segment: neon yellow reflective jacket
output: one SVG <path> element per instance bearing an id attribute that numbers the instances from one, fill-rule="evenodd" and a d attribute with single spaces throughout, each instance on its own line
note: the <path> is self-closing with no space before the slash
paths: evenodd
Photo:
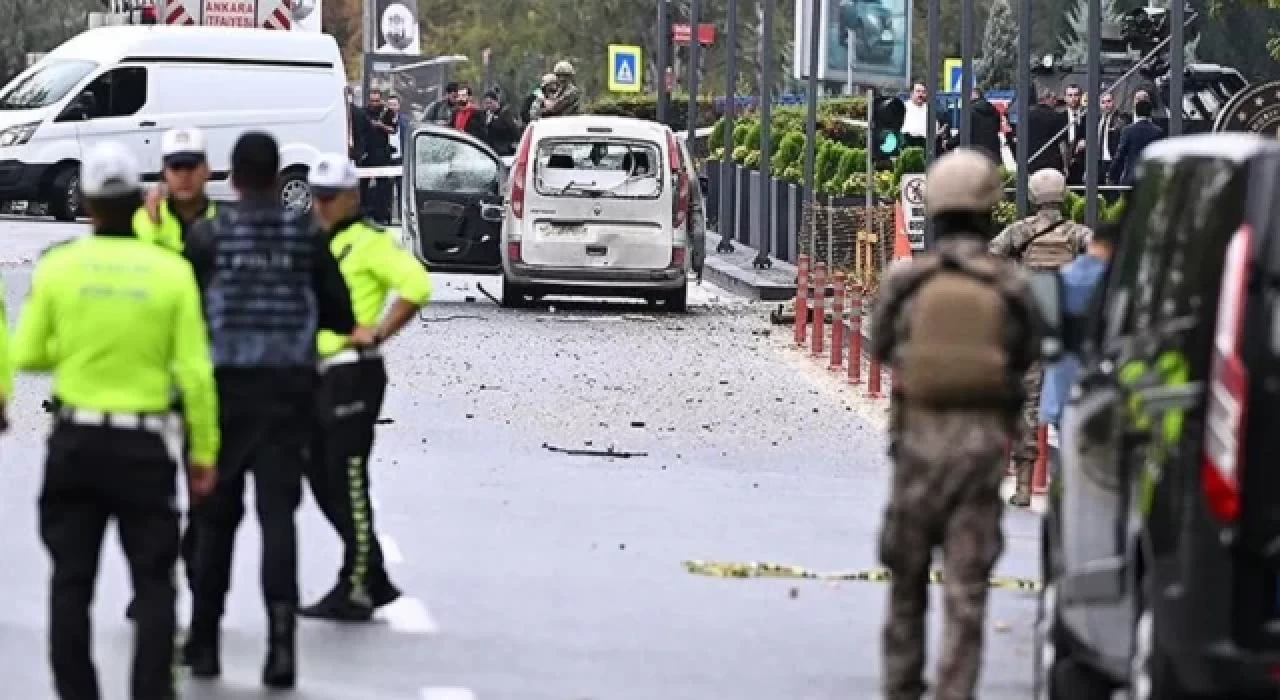
<path id="1" fill-rule="evenodd" d="M 357 325 L 368 326 L 377 323 L 392 292 L 405 301 L 419 305 L 426 303 L 430 299 L 431 287 L 428 272 L 413 254 L 401 248 L 383 228 L 361 221 L 355 221 L 345 225 L 340 225 L 331 237 L 330 247 L 350 291 L 352 306 Z M 346 341 L 344 336 L 323 329 L 317 335 L 317 350 L 321 357 L 331 356 L 344 348 Z"/>
<path id="2" fill-rule="evenodd" d="M 52 371 L 55 396 L 68 406 L 96 411 L 162 413 L 169 411 L 175 383 L 182 394 L 192 462 L 214 464 L 220 447 L 217 400 L 207 334 L 194 273 L 185 259 L 133 235 L 98 234 L 54 246 L 41 257 L 32 275 L 30 293 L 22 309 L 12 346 L 12 363 L 21 371 Z"/>
<path id="3" fill-rule="evenodd" d="M 14 374 L 13 367 L 10 357 L 10 338 L 6 306 L 3 293 L 4 287 L 2 280 L 0 280 L 0 401 L 6 400 L 12 396 Z"/>
<path id="4" fill-rule="evenodd" d="M 181 222 L 170 206 L 166 198 L 159 206 L 160 224 L 153 222 L 145 207 L 140 207 L 134 216 L 133 227 L 139 239 L 157 244 L 179 253 L 183 252 L 184 248 L 183 228 Z M 217 211 L 216 204 L 210 200 L 200 218 L 212 219 Z"/>

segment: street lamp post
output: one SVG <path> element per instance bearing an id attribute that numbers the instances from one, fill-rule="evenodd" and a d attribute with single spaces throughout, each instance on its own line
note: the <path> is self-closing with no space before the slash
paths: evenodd
<path id="1" fill-rule="evenodd" d="M 809 225 L 809 242 L 808 253 L 811 257 L 816 255 L 817 221 L 817 205 L 815 176 L 816 162 L 816 117 L 819 94 L 818 87 L 818 67 L 821 30 L 822 0 L 812 0 L 809 16 L 810 25 L 808 35 L 809 42 L 807 90 L 806 145 L 804 167 L 804 194 L 810 210 Z"/>
<path id="2" fill-rule="evenodd" d="M 775 10 L 775 0 L 761 0 L 764 2 L 762 51 L 760 71 L 760 115 L 761 121 L 760 196 L 758 209 L 761 228 L 761 240 L 753 266 L 759 269 L 767 268 L 773 266 L 769 257 L 772 241 L 772 181 L 770 167 L 772 154 L 771 131 L 773 57 L 774 50 L 773 21 Z"/>
<path id="3" fill-rule="evenodd" d="M 1086 225 L 1095 229 L 1098 221 L 1098 205 L 1097 201 L 1100 153 L 1100 141 L 1097 129 L 1100 114 L 1098 104 L 1101 92 L 1101 73 L 1100 60 L 1090 60 L 1087 69 L 1087 103 L 1085 120 L 1086 136 L 1086 208 L 1085 213 Z M 1102 17 L 1101 0 L 1089 0 L 1087 24 L 1088 28 L 1088 56 L 1099 57 L 1101 53 L 1101 23 Z"/>
<path id="4" fill-rule="evenodd" d="M 699 63 L 700 43 L 697 29 L 700 21 L 700 0 L 691 0 L 689 20 L 690 26 L 690 39 L 688 55 L 689 64 L 688 71 L 688 88 L 689 92 L 687 121 L 688 127 L 686 140 L 691 153 L 695 143 L 698 118 Z"/>
<path id="5" fill-rule="evenodd" d="M 668 96 L 666 81 L 667 68 L 669 61 L 668 49 L 670 33 L 668 11 L 668 0 L 658 0 L 657 51 L 657 62 L 655 80 L 657 99 L 656 111 L 658 122 L 667 123 Z"/>
<path id="6" fill-rule="evenodd" d="M 1022 218 L 1028 215 L 1028 167 L 1030 156 L 1028 113 L 1035 100 L 1032 92 L 1030 31 L 1032 14 L 1031 7 L 1032 0 L 1019 0 L 1019 25 L 1022 29 L 1018 37 L 1018 85 L 1015 95 L 1018 121 L 1016 139 L 1016 191 L 1018 217 Z"/>

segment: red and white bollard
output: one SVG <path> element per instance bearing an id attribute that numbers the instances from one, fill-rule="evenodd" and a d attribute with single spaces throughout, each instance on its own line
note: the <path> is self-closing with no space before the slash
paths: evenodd
<path id="1" fill-rule="evenodd" d="M 861 384 L 862 333 L 863 297 L 859 286 L 850 286 L 849 338 L 848 383 L 854 385 Z"/>
<path id="2" fill-rule="evenodd" d="M 1037 429 L 1038 455 L 1032 474 L 1032 493 L 1037 494 L 1043 494 L 1047 492 L 1049 479 L 1048 466 L 1049 445 L 1048 440 L 1048 426 L 1044 424 L 1039 424 Z"/>
<path id="3" fill-rule="evenodd" d="M 843 362 L 845 320 L 844 315 L 844 306 L 846 286 L 846 279 L 843 272 L 836 271 L 833 278 L 833 295 L 831 333 L 831 343 L 829 367 L 830 371 L 838 371 L 842 368 Z"/>
<path id="4" fill-rule="evenodd" d="M 819 358 L 823 352 L 825 325 L 825 302 L 827 281 L 826 276 L 826 268 L 824 263 L 819 262 L 815 267 L 813 282 L 813 295 L 811 329 L 811 355 Z"/>
<path id="5" fill-rule="evenodd" d="M 874 355 L 870 357 L 867 395 L 869 398 L 876 399 L 881 398 L 882 369 L 879 359 Z"/>
<path id="6" fill-rule="evenodd" d="M 797 264 L 798 269 L 797 286 L 794 308 L 795 313 L 794 328 L 794 342 L 799 346 L 803 346 L 806 339 L 810 266 L 808 255 L 800 255 Z"/>

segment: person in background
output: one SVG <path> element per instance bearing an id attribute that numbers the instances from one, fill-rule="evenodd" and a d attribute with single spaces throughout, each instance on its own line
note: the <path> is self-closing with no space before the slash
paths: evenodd
<path id="1" fill-rule="evenodd" d="M 971 143 L 972 147 L 986 154 L 998 165 L 1002 163 L 1000 134 L 1002 123 L 1002 116 L 992 103 L 988 101 L 980 89 L 974 88 L 971 93 L 970 113 L 968 117 L 971 121 Z M 959 147 L 960 133 L 948 144 L 948 149 Z"/>
<path id="2" fill-rule="evenodd" d="M 575 79 L 576 71 L 573 65 L 568 61 L 560 60 L 554 67 L 553 72 L 556 78 L 554 94 L 547 96 L 538 112 L 538 118 L 556 116 L 575 115 L 581 113 L 581 90 L 576 84 Z"/>
<path id="3" fill-rule="evenodd" d="M 396 127 L 395 117 L 383 102 L 383 94 L 378 88 L 370 89 L 365 111 L 365 120 L 368 125 L 368 135 L 364 163 L 367 167 L 384 167 L 391 164 L 392 151 L 391 140 Z M 383 225 L 389 225 L 392 193 L 390 178 L 376 177 L 364 179 L 363 201 L 366 207 L 369 217 Z"/>
<path id="4" fill-rule="evenodd" d="M 1064 139 L 1066 145 L 1067 181 L 1069 185 L 1080 185 L 1084 182 L 1087 128 L 1085 118 L 1085 111 L 1082 105 L 1083 95 L 1079 85 L 1074 83 L 1067 86 L 1064 97 L 1065 107 L 1064 113 L 1067 119 L 1067 132 Z"/>
<path id="5" fill-rule="evenodd" d="M 521 109 L 521 120 L 526 126 L 538 117 L 546 100 L 554 96 L 556 81 L 556 77 L 552 72 L 542 76 L 540 83 L 525 99 Z"/>
<path id="6" fill-rule="evenodd" d="M 354 90 L 350 87 L 346 87 L 346 94 L 349 112 L 348 117 L 348 147 L 349 157 L 353 163 L 359 164 L 364 162 L 366 145 L 368 138 L 368 125 L 363 111 L 354 101 Z"/>
<path id="7" fill-rule="evenodd" d="M 299 610 L 301 616 L 339 621 L 369 621 L 375 609 L 393 603 L 401 594 L 389 577 L 374 526 L 374 515 L 369 493 L 369 457 L 374 446 L 375 428 L 387 387 L 387 371 L 379 348 L 412 320 L 431 295 L 428 271 L 385 230 L 359 220 L 358 175 L 334 153 L 320 157 L 308 174 L 316 199 L 316 213 L 331 251 L 337 257 L 350 291 L 358 329 L 349 336 L 322 330 L 317 336 L 320 429 L 313 444 L 311 470 L 307 476 L 316 503 L 344 542 L 343 562 L 333 589 L 316 603 Z"/>
<path id="8" fill-rule="evenodd" d="M 1056 108 L 1056 96 L 1050 88 L 1040 88 L 1038 95 L 1038 102 L 1028 109 L 1025 118 L 1019 121 L 1019 138 L 1028 138 L 1029 170 L 1033 173 L 1043 169 L 1054 169 L 1066 175 L 1066 149 L 1065 140 L 1067 123 L 1067 116 Z"/>
<path id="9" fill-rule="evenodd" d="M 310 470 L 310 450 L 315 428 L 317 333 L 326 329 L 348 336 L 356 329 L 350 294 L 337 261 L 311 215 L 287 212 L 277 195 L 280 155 L 276 139 L 263 132 L 247 132 L 238 139 L 231 152 L 231 181 L 239 200 L 222 206 L 215 219 L 194 224 L 185 250 L 203 290 L 220 409 L 219 424 L 223 438 L 218 481 L 211 496 L 197 509 L 196 588 L 182 659 L 195 678 L 212 679 L 221 675 L 220 632 L 229 587 L 236 533 L 245 513 L 244 492 L 249 473 L 253 474 L 257 516 L 262 531 L 261 584 L 267 616 L 266 658 L 260 679 L 270 689 L 294 688 L 297 677 L 296 620 L 299 597 L 296 511 L 300 503 L 303 475 Z"/>
<path id="10" fill-rule="evenodd" d="M 516 143 L 520 136 L 520 131 L 509 111 L 500 101 L 499 95 L 493 90 L 486 92 L 483 101 L 483 112 L 478 120 L 481 126 L 482 140 L 487 144 L 500 156 L 514 155 L 516 148 Z"/>
<path id="11" fill-rule="evenodd" d="M 1129 123 L 1129 118 L 1125 113 L 1117 111 L 1114 96 L 1109 92 L 1105 92 L 1100 96 L 1099 103 L 1101 110 L 1099 122 L 1099 129 L 1101 158 L 1098 171 L 1100 175 L 1099 182 L 1105 182 L 1109 175 L 1110 167 L 1119 146 L 1119 139 L 1123 127 Z"/>
<path id="12" fill-rule="evenodd" d="M 1122 222 L 1102 222 L 1091 237 L 1084 254 L 1061 268 L 1058 273 L 1063 282 L 1063 309 L 1067 331 L 1078 341 L 1067 345 L 1078 347 L 1084 342 L 1084 334 L 1090 312 L 1096 308 L 1097 292 L 1101 287 L 1122 232 Z M 1072 353 L 1064 353 L 1059 360 L 1045 368 L 1039 409 L 1041 422 L 1049 426 L 1049 452 L 1050 480 L 1056 479 L 1060 464 L 1058 445 L 1059 428 L 1064 407 L 1081 365 L 1081 358 Z"/>
<path id="13" fill-rule="evenodd" d="M 105 531 L 114 518 L 132 578 L 137 604 L 130 698 L 162 700 L 176 699 L 173 656 L 176 627 L 176 591 L 172 573 L 179 556 L 179 516 L 176 506 L 177 461 L 171 445 L 181 423 L 171 412 L 174 389 L 180 391 L 190 442 L 187 471 L 191 500 L 200 501 L 215 487 L 220 449 L 217 394 L 196 279 L 184 258 L 136 236 L 131 223 L 141 203 L 140 167 L 131 152 L 118 142 L 106 142 L 88 152 L 80 168 L 80 185 L 94 233 L 53 245 L 39 258 L 13 340 L 12 361 L 19 371 L 53 373 L 53 420 L 39 502 L 39 531 L 52 561 L 48 634 L 56 695 L 63 700 L 95 700 L 102 697 L 93 660 L 90 614 Z"/>
<path id="14" fill-rule="evenodd" d="M 452 125 L 455 129 L 473 134 L 479 137 L 480 123 L 475 119 L 478 110 L 471 98 L 470 87 L 463 86 L 458 89 L 456 106 L 453 115 Z"/>
<path id="15" fill-rule="evenodd" d="M 390 95 L 386 103 L 393 116 L 395 130 L 391 137 L 392 151 L 391 165 L 402 167 L 405 159 L 410 152 L 410 145 L 413 128 L 411 118 L 401 110 L 400 98 L 395 95 Z M 391 187 L 394 194 L 392 201 L 394 209 L 392 213 L 394 217 L 402 211 L 403 177 L 391 179 Z"/>
<path id="16" fill-rule="evenodd" d="M 1137 164 L 1143 151 L 1148 145 L 1164 137 L 1163 130 L 1151 120 L 1153 107 L 1149 99 L 1135 102 L 1134 109 L 1135 121 L 1122 129 L 1115 157 L 1109 170 L 1109 179 L 1112 184 L 1121 185 L 1132 185 L 1136 177 Z"/>
<path id="17" fill-rule="evenodd" d="M 925 148 L 927 139 L 931 137 L 940 142 L 939 146 L 945 145 L 949 131 L 947 123 L 942 119 L 940 110 L 935 112 L 935 125 L 931 136 L 927 124 L 928 102 L 929 98 L 926 87 L 921 81 L 913 84 L 911 97 L 905 104 L 906 109 L 902 132 L 904 137 L 904 147 L 914 147 Z M 938 152 L 942 152 L 943 148 L 939 147 Z"/>
<path id="18" fill-rule="evenodd" d="M 460 85 L 456 82 L 448 82 L 445 87 L 443 96 L 429 105 L 426 110 L 423 118 L 426 123 L 444 126 L 451 125 L 453 120 L 453 112 L 456 106 Z"/>

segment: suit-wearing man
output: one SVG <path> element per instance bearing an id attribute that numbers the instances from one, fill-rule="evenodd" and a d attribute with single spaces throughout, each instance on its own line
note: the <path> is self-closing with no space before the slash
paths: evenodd
<path id="1" fill-rule="evenodd" d="M 1082 105 L 1082 93 L 1079 85 L 1071 84 L 1066 89 L 1064 99 L 1067 124 L 1067 132 L 1065 136 L 1066 158 L 1068 166 L 1067 177 L 1069 185 L 1079 185 L 1084 183 L 1086 142 L 1086 128 L 1085 111 Z"/>
<path id="2" fill-rule="evenodd" d="M 1109 172 L 1109 179 L 1113 184 L 1132 185 L 1136 177 L 1136 168 L 1142 152 L 1148 145 L 1164 136 L 1163 130 L 1151 121 L 1152 105 L 1149 101 L 1135 102 L 1135 123 L 1125 126 L 1122 130 L 1117 151 Z"/>
<path id="3" fill-rule="evenodd" d="M 1025 131 L 1020 123 L 1019 138 L 1027 137 L 1030 157 L 1029 171 L 1034 172 L 1046 168 L 1065 173 L 1066 169 L 1064 158 L 1065 129 L 1067 125 L 1067 116 L 1055 108 L 1056 97 L 1051 90 L 1043 89 L 1039 96 L 1039 102 L 1027 110 Z"/>
<path id="4" fill-rule="evenodd" d="M 1103 182 L 1108 175 L 1113 159 L 1118 150 L 1121 131 L 1131 120 L 1125 113 L 1116 110 L 1114 98 L 1110 93 L 1103 93 L 1100 97 L 1099 104 L 1101 108 L 1101 113 L 1099 121 L 1100 153 L 1099 173 Z"/>

